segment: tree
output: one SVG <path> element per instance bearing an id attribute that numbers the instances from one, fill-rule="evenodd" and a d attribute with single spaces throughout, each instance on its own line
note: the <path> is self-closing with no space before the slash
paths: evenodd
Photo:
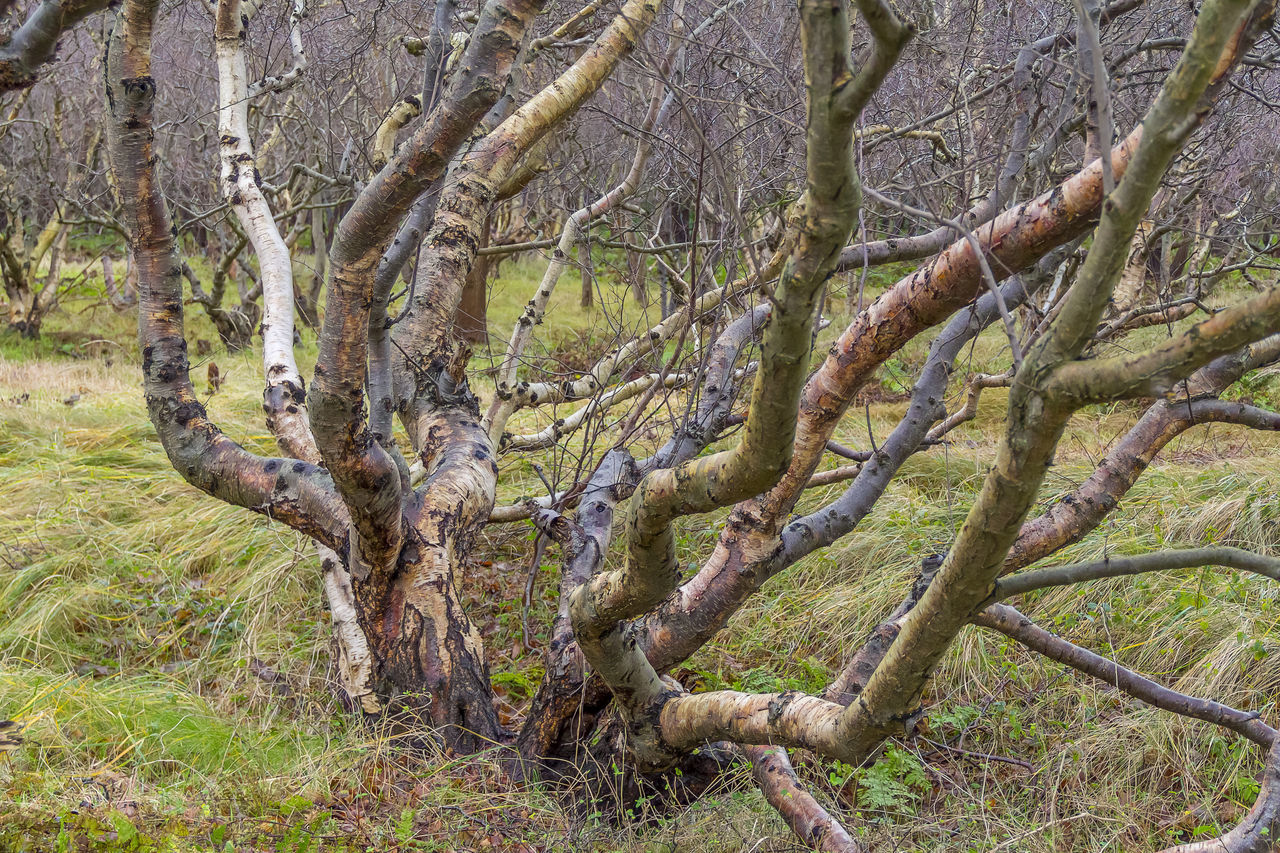
<path id="1" fill-rule="evenodd" d="M 1192 566 L 1230 566 L 1280 580 L 1280 560 L 1223 547 L 1024 570 L 1095 528 L 1171 436 L 1205 419 L 1280 429 L 1277 415 L 1219 396 L 1247 371 L 1280 358 L 1280 290 L 1270 286 L 1150 345 L 1110 349 L 1136 318 L 1202 302 L 1199 283 L 1175 298 L 1162 280 L 1151 305 L 1112 300 L 1146 219 L 1176 220 L 1188 142 L 1210 151 L 1217 135 L 1211 108 L 1240 84 L 1237 67 L 1267 67 L 1251 48 L 1272 23 L 1273 5 L 1259 0 L 1208 0 L 1183 39 L 1103 62 L 1099 32 L 1143 4 L 1080 5 L 1077 25 L 1029 39 L 992 85 L 1018 107 L 1007 129 L 959 98 L 973 139 L 1009 131 L 1003 158 L 956 163 L 962 190 L 911 182 L 864 186 L 865 174 L 887 175 L 868 153 L 880 136 L 929 145 L 931 158 L 961 160 L 930 122 L 866 125 L 878 95 L 902 96 L 921 76 L 895 73 L 917 31 L 943 42 L 963 21 L 912 20 L 881 0 L 843 1 L 800 0 L 798 55 L 778 47 L 771 67 L 802 75 L 802 117 L 757 205 L 741 189 L 756 155 L 695 134 L 695 154 L 652 180 L 677 183 L 649 212 L 688 203 L 683 270 L 662 249 L 610 235 L 602 243 L 627 254 L 649 252 L 684 295 L 677 309 L 570 376 L 520 374 L 528 345 L 580 232 L 635 192 L 669 101 L 688 128 L 701 129 L 688 55 L 702 26 L 777 10 L 659 8 L 658 0 L 625 0 L 585 39 L 582 22 L 605 10 L 596 2 L 534 39 L 543 9 L 539 0 L 488 0 L 458 35 L 455 4 L 440 0 L 421 53 L 420 123 L 388 111 L 382 164 L 355 193 L 332 238 L 318 363 L 308 390 L 291 354 L 293 282 L 247 127 L 243 34 L 251 19 L 238 0 L 220 0 L 213 11 L 219 58 L 222 188 L 257 255 L 264 301 L 264 409 L 282 456 L 258 457 L 219 431 L 192 388 L 183 329 L 182 260 L 157 163 L 154 105 L 167 76 L 152 61 L 156 0 L 124 0 L 106 54 L 107 135 L 116 191 L 137 274 L 147 409 L 174 467 L 191 483 L 222 500 L 268 516 L 314 539 L 324 564 L 343 689 L 355 707 L 465 754 L 499 743 L 523 775 L 591 782 L 584 769 L 625 765 L 630 794 L 653 787 L 695 797 L 736 750 L 750 759 L 763 792 L 807 845 L 828 851 L 860 848 L 798 781 L 788 749 L 857 765 L 915 724 L 937 662 L 968 624 L 980 625 L 1170 712 L 1215 722 L 1271 750 L 1255 808 L 1226 836 L 1179 850 L 1265 850 L 1280 827 L 1280 745 L 1272 728 L 1249 713 L 1173 691 L 1038 628 L 1003 600 L 1048 586 Z M 690 692 L 670 675 L 771 577 L 856 529 L 908 457 L 939 441 L 966 416 L 942 405 L 958 353 L 985 328 L 1005 325 L 1012 367 L 1005 378 L 973 378 L 970 394 L 1008 382 L 1006 430 L 962 527 L 824 693 Z M 580 171 L 608 191 L 576 196 L 544 277 L 511 334 L 485 415 L 473 390 L 470 351 L 454 333 L 460 302 L 500 202 L 528 183 L 529 161 L 592 98 L 629 73 L 624 61 L 665 24 L 626 175 Z M 526 517 L 561 550 L 560 605 L 546 653 L 546 676 L 519 727 L 503 726 L 495 710 L 485 646 L 456 590 L 486 524 Z M 1082 488 L 1030 517 L 1063 433 L 1073 414 L 1097 403 L 1157 399 Z M 941 323 L 898 428 L 863 455 L 832 443 L 835 429 L 879 366 Z M 834 273 L 929 258 L 859 310 L 814 370 L 810 350 Z M 494 507 L 501 454 L 569 442 L 582 454 L 568 486 L 512 507 Z M 1128 58 L 1174 47 L 1176 64 L 1154 62 L 1149 103 L 1111 104 L 1111 79 Z M 729 509 L 714 547 L 686 579 L 674 537 L 679 519 Z M 1032 149 L 1035 79 L 1056 73 L 1047 55 L 1076 46 L 1076 72 Z M 510 432 L 517 412 L 584 402 L 534 435 Z M 849 479 L 837 501 L 792 519 L 807 486 Z M 898 216 L 933 226 L 926 233 L 871 241 L 868 232 Z M 584 48 L 568 65 L 537 60 L 564 44 Z M 828 449 L 859 464 L 819 472 Z M 712 228 L 723 231 L 715 266 L 706 261 Z M 417 254 L 405 293 L 394 292 L 407 260 Z M 641 425 L 666 440 L 646 446 Z M 1111 147 L 1120 120 L 1133 128 Z"/>

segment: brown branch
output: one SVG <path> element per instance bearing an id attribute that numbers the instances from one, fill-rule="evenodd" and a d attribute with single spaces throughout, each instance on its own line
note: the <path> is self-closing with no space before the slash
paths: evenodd
<path id="1" fill-rule="evenodd" d="M 650 630 L 650 654 L 665 665 L 683 659 L 715 632 L 770 573 L 765 569 L 776 550 L 777 530 L 816 471 L 837 423 L 860 389 L 878 367 L 907 342 L 974 299 L 982 285 L 982 272 L 968 240 L 957 240 L 930 265 L 904 278 L 858 316 L 834 345 L 823 365 L 810 377 L 801 401 L 795 453 L 784 479 L 767 494 L 742 503 L 731 512 L 715 549 L 694 578 L 688 581 Z M 1008 210 L 975 232 L 988 252 L 991 270 L 998 278 L 1027 265 L 1086 232 L 1101 203 L 1101 167 L 1096 162 L 1051 191 Z M 1137 130 L 1111 152 L 1117 175 L 1122 173 L 1140 140 Z"/>
<path id="2" fill-rule="evenodd" d="M 838 260 L 838 249 L 847 240 L 860 198 L 851 149 L 853 121 L 891 68 L 913 31 L 900 23 L 886 4 L 865 0 L 859 6 L 874 36 L 871 52 L 856 77 L 850 68 L 848 9 L 842 3 L 832 7 L 807 0 L 800 7 L 807 100 L 806 191 L 800 205 L 799 230 L 772 301 L 774 308 L 764 335 L 743 438 L 732 449 L 647 474 L 632 498 L 627 521 L 627 559 L 622 569 L 600 574 L 574 592 L 571 602 L 574 629 L 585 657 L 611 688 L 631 728 L 635 754 L 642 766 L 667 767 L 678 750 L 689 745 L 668 739 L 667 710 L 674 703 L 703 701 L 698 697 L 673 697 L 629 634 L 625 622 L 659 603 L 680 580 L 671 521 L 681 515 L 710 511 L 766 489 L 787 469 L 796 423 L 796 406 L 807 368 L 813 325 L 822 287 Z M 688 717 L 677 708 L 672 712 L 683 721 Z M 655 727 L 660 708 L 663 722 Z"/>
<path id="3" fill-rule="evenodd" d="M 396 326 L 395 341 L 406 358 L 396 378 L 397 408 L 404 411 L 415 405 L 414 396 L 425 392 L 422 368 L 450 352 L 452 331 L 467 275 L 474 264 L 480 244 L 478 236 L 505 181 L 523 157 L 560 122 L 577 111 L 601 86 L 650 26 L 657 13 L 658 0 L 627 0 L 587 50 L 566 70 L 498 124 L 496 128 L 468 148 L 467 155 L 450 172 L 430 231 L 425 239 L 418 265 L 420 285 L 409 300 L 406 317 Z"/>
<path id="4" fill-rule="evenodd" d="M 1216 702 L 1189 696 L 1162 686 L 1119 665 L 1115 662 L 1071 643 L 1037 626 L 1017 610 L 1006 605 L 998 604 L 988 607 L 973 618 L 974 623 L 1000 632 L 1044 656 L 1101 680 L 1154 707 L 1180 715 L 1213 723 L 1235 732 L 1262 746 L 1271 746 L 1276 740 L 1276 731 L 1260 720 L 1257 714 L 1244 712 Z"/>
<path id="5" fill-rule="evenodd" d="M 769 804 L 776 809 L 799 839 L 812 849 L 826 853 L 860 853 L 864 849 L 854 841 L 838 820 L 825 809 L 802 785 L 792 766 L 785 749 L 771 746 L 744 746 L 741 751 L 751 760 L 753 776 Z"/>
<path id="6" fill-rule="evenodd" d="M 1057 500 L 1045 513 L 1024 523 L 1005 562 L 1005 573 L 1024 567 L 1076 541 L 1096 527 L 1135 483 L 1157 455 L 1170 441 L 1195 425 L 1214 422 L 1245 423 L 1260 429 L 1280 430 L 1280 416 L 1215 398 L 1248 370 L 1271 362 L 1280 355 L 1280 336 L 1276 336 L 1230 356 L 1219 359 L 1189 379 L 1181 396 L 1156 402 L 1112 448 L 1096 470 L 1079 488 Z"/>

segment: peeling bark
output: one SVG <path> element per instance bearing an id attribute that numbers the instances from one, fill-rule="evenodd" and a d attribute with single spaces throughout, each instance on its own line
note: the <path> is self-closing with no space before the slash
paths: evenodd
<path id="1" fill-rule="evenodd" d="M 752 761 L 753 776 L 770 804 L 781 814 L 797 837 L 812 849 L 826 853 L 860 853 L 864 849 L 854 841 L 837 819 L 823 808 L 801 784 L 784 749 L 777 747 L 744 747 L 743 751 Z"/>

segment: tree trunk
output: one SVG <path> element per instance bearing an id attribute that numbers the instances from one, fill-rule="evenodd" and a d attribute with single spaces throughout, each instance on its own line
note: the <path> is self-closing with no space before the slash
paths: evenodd
<path id="1" fill-rule="evenodd" d="M 584 308 L 590 308 L 593 304 L 593 281 L 591 261 L 591 254 L 589 242 L 584 240 L 578 247 L 578 255 L 581 283 L 580 306 Z"/>
<path id="2" fill-rule="evenodd" d="M 487 340 L 487 286 L 492 256 L 478 254 L 464 284 L 456 321 L 457 333 L 461 339 L 471 343 L 481 343 Z M 490 242 L 490 217 L 487 216 L 478 236 L 480 249 L 486 248 Z"/>

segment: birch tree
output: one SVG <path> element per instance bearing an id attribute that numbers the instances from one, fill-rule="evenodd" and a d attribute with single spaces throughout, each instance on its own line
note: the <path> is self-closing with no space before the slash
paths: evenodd
<path id="1" fill-rule="evenodd" d="M 1273 24 L 1270 0 L 1207 0 L 1177 39 L 1143 103 L 1107 104 L 1121 58 L 1103 56 L 1108 30 L 1143 3 L 1081 4 L 1078 20 L 1020 46 L 992 84 L 1015 108 L 1000 155 L 974 165 L 932 120 L 868 125 L 880 97 L 902 94 L 917 76 L 894 76 L 918 40 L 947 37 L 946 27 L 883 0 L 802 0 L 784 11 L 799 37 L 793 62 L 797 144 L 768 190 L 788 203 L 770 218 L 744 201 L 751 152 L 696 144 L 684 266 L 653 244 L 609 236 L 619 251 L 652 255 L 685 295 L 677 310 L 624 334 L 587 368 L 559 376 L 520 369 L 573 249 L 643 185 L 668 120 L 699 128 L 683 56 L 702 22 L 738 13 L 731 4 L 693 16 L 693 5 L 627 0 L 556 18 L 537 0 L 486 0 L 472 17 L 440 0 L 420 52 L 422 82 L 375 130 L 377 169 L 358 187 L 329 244 L 318 362 L 307 387 L 292 352 L 294 293 L 288 254 L 257 167 L 245 101 L 306 74 L 306 46 L 296 41 L 291 69 L 250 85 L 241 48 L 253 11 L 232 0 L 211 8 L 218 70 L 221 189 L 256 255 L 264 292 L 264 407 L 281 456 L 258 456 L 220 431 L 193 390 L 183 326 L 182 262 L 157 157 L 156 97 L 167 76 L 152 60 L 157 2 L 126 0 L 115 13 L 106 66 L 106 129 L 116 192 L 137 273 L 146 407 L 176 472 L 214 498 L 265 515 L 315 541 L 323 564 L 343 691 L 358 712 L 463 754 L 498 748 L 519 778 L 555 780 L 603 798 L 600 768 L 625 767 L 623 797 L 657 789 L 694 797 L 739 757 L 803 843 L 819 850 L 861 850 L 850 831 L 801 784 L 788 751 L 859 766 L 916 725 L 940 659 L 970 625 L 990 630 L 1163 710 L 1221 726 L 1267 751 L 1267 768 L 1254 809 L 1223 837 L 1177 850 L 1267 851 L 1280 827 L 1280 748 L 1273 728 L 1254 714 L 1166 687 L 1038 627 L 1006 601 L 1041 588 L 1192 567 L 1231 567 L 1280 580 L 1276 558 L 1227 548 L 1169 550 L 1100 562 L 1031 567 L 1096 528 L 1174 435 L 1206 420 L 1276 431 L 1277 415 L 1221 396 L 1243 374 L 1280 359 L 1280 291 L 1273 286 L 1175 328 L 1157 343 L 1118 347 L 1142 306 L 1112 299 L 1156 203 L 1177 175 L 1187 144 L 1214 145 L 1214 110 L 1247 68 L 1266 66 L 1253 47 Z M 947 412 L 948 385 L 961 350 L 992 325 L 1008 332 L 1010 371 L 965 383 L 971 401 L 987 387 L 1009 386 L 1007 416 L 993 463 L 946 552 L 931 562 L 823 692 L 692 691 L 671 675 L 774 577 L 844 537 L 854 537 L 904 463 L 971 417 L 975 403 Z M 490 378 L 482 376 L 457 324 L 462 296 L 500 204 L 537 180 L 539 150 L 636 63 L 650 72 L 623 175 L 574 210 L 546 247 L 553 253 Z M 489 651 L 458 591 L 488 524 L 529 523 L 560 551 L 559 608 L 548 630 L 544 677 L 523 718 L 507 725 L 496 711 Z M 1156 399 L 1081 488 L 1035 513 L 1047 470 L 1072 417 L 1091 405 Z M 860 391 L 892 356 L 935 333 L 899 425 L 867 454 L 832 441 Z M 574 442 L 580 477 L 545 496 L 497 507 L 500 463 L 513 454 Z M 901 140 L 958 169 L 966 189 L 866 182 L 876 138 Z M 873 300 L 851 291 L 852 316 L 824 356 L 811 351 L 833 281 L 891 261 L 920 263 Z M 719 536 L 691 567 L 676 555 L 680 520 L 720 513 Z M 1032 108 L 1038 75 L 1054 74 L 1058 54 L 1073 56 L 1075 87 L 1049 110 Z M 698 264 L 708 217 L 722 220 L 737 242 L 722 247 L 718 281 Z M 969 95 L 946 115 L 968 110 L 964 134 L 996 133 Z M 521 413 L 554 408 L 548 429 L 512 433 Z M 801 503 L 807 488 L 839 482 L 845 490 L 826 506 Z M 906 217 L 914 230 L 877 240 L 867 224 Z M 637 436 L 659 407 L 674 413 L 650 446 Z M 853 463 L 822 471 L 829 453 Z M 783 14 L 768 3 L 742 15 Z"/>

